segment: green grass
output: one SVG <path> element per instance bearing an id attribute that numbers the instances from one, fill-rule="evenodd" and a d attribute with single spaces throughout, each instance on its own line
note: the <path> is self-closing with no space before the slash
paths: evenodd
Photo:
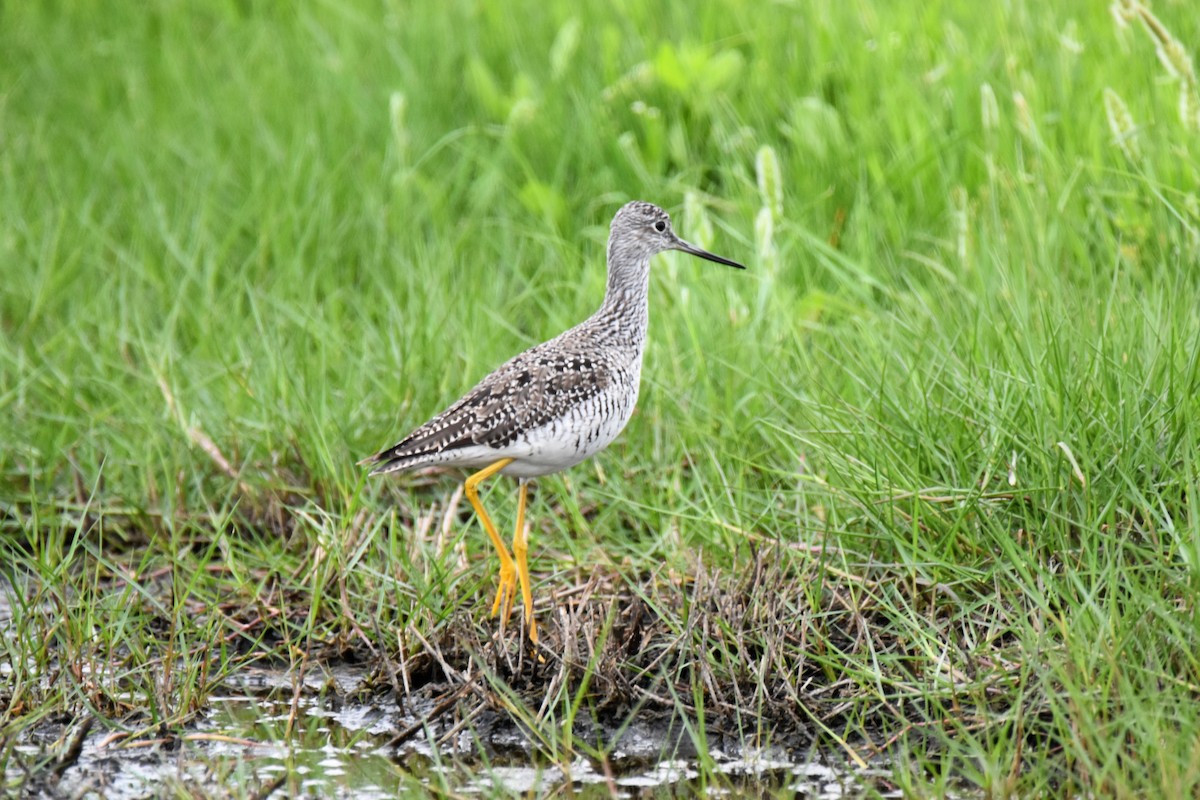
<path id="1" fill-rule="evenodd" d="M 370 646 L 387 655 L 473 619 L 486 642 L 494 565 L 476 522 L 447 515 L 453 480 L 365 481 L 355 461 L 406 433 L 512 354 L 582 319 L 600 302 L 605 228 L 618 204 L 636 197 L 670 206 L 684 235 L 751 266 L 744 275 L 674 256 L 658 259 L 640 409 L 619 441 L 596 460 L 542 483 L 533 507 L 533 568 L 542 594 L 602 573 L 646 597 L 692 656 L 740 688 L 735 700 L 792 706 L 836 742 L 885 741 L 909 790 L 965 779 L 992 793 L 1193 797 L 1200 786 L 1200 226 L 1195 122 L 1181 119 L 1179 93 L 1140 22 L 1121 29 L 1100 3 L 769 4 L 744 2 L 577 8 L 572 3 L 180 3 L 4 3 L 0 13 L 0 565 L 22 591 L 1 646 L 0 762 L 20 732 L 56 715 L 94 715 L 116 730 L 184 725 L 220 679 L 248 661 Z M 772 560 L 786 608 L 732 625 L 689 604 L 688 575 L 734 597 L 756 557 Z M 703 743 L 704 708 L 719 699 L 696 670 L 671 674 Z M 764 243 L 757 155 L 773 151 L 783 198 Z M 1200 45 L 1200 23 L 1184 3 L 1158 2 L 1155 11 L 1189 54 Z M 794 674 L 795 701 L 775 701 L 745 638 L 761 638 L 768 666 Z M 1125 100 L 1137 152 L 1124 154 L 1104 110 L 1106 87 Z M 565 682 L 555 713 L 570 719 L 597 687 Z M 506 528 L 516 493 L 500 480 L 488 501 Z M 520 695 L 496 675 L 489 684 L 522 717 Z M 556 759 L 575 747 L 569 738 L 545 743 Z"/>

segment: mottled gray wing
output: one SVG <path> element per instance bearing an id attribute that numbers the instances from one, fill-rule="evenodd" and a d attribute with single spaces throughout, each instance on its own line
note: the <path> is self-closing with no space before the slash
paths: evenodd
<path id="1" fill-rule="evenodd" d="M 377 465 L 376 472 L 404 468 L 403 462 L 416 462 L 430 456 L 473 445 L 502 448 L 516 441 L 523 432 L 539 427 L 567 414 L 574 407 L 601 393 L 612 383 L 613 375 L 608 365 L 589 355 L 568 351 L 543 351 L 535 348 L 514 358 L 489 375 L 456 403 L 412 432 L 404 440 L 362 462 Z"/>

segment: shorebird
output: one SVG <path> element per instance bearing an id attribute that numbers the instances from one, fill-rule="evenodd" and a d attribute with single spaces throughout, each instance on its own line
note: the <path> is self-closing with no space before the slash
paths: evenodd
<path id="1" fill-rule="evenodd" d="M 601 308 L 580 324 L 512 358 L 482 380 L 454 404 L 419 427 L 396 444 L 358 463 L 373 466 L 371 476 L 437 465 L 478 470 L 465 479 L 464 491 L 500 558 L 499 587 L 490 613 L 503 612 L 502 622 L 510 617 L 519 581 L 529 639 L 537 644 L 524 521 L 528 479 L 562 471 L 598 453 L 614 440 L 629 420 L 637 401 L 648 322 L 649 269 L 653 255 L 672 249 L 742 270 L 745 266 L 685 242 L 675 234 L 667 212 L 649 202 L 635 201 L 622 206 L 613 218 L 607 248 L 607 288 Z M 478 497 L 479 484 L 498 473 L 518 478 L 516 525 L 510 554 Z"/>

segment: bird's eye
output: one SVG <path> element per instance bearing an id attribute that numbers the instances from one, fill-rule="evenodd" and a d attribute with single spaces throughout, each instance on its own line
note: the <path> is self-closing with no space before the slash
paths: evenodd
<path id="1" fill-rule="evenodd" d="M 663 220 L 658 220 L 654 225 L 655 230 L 661 233 L 666 230 L 666 224 Z"/>

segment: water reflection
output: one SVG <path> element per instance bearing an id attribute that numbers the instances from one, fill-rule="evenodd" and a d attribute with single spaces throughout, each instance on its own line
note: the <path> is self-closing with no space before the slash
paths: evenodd
<path id="1" fill-rule="evenodd" d="M 744 794 L 830 798 L 891 795 L 887 769 L 855 770 L 822 755 L 788 753 L 780 747 L 763 750 L 711 749 L 702 760 L 686 738 L 658 723 L 634 723 L 604 741 L 615 742 L 602 762 L 575 755 L 566 764 L 547 763 L 524 736 L 493 711 L 472 716 L 466 724 L 421 727 L 399 747 L 386 746 L 398 732 L 413 726 L 430 708 L 404 709 L 392 701 L 348 702 L 364 676 L 350 670 L 308 675 L 299 693 L 287 672 L 255 669 L 231 680 L 175 746 L 124 747 L 106 743 L 108 732 L 90 734 L 78 763 L 64 773 L 59 789 L 64 796 L 132 798 L 162 793 L 249 796 L 275 786 L 279 796 L 383 798 L 414 790 L 490 795 L 501 794 L 541 795 L 564 791 L 580 797 L 661 797 Z M 26 752 L 38 750 L 34 743 L 25 744 Z"/>

